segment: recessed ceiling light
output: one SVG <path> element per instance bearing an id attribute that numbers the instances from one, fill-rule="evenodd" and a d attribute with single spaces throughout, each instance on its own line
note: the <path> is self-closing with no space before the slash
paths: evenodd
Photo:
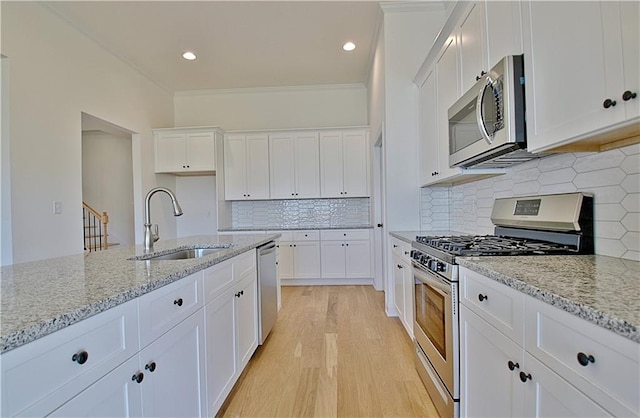
<path id="1" fill-rule="evenodd" d="M 346 42 L 342 47 L 343 50 L 347 52 L 351 52 L 352 51 L 356 48 L 356 45 L 352 42 Z"/>
<path id="2" fill-rule="evenodd" d="M 183 58 L 187 60 L 194 60 L 196 59 L 196 55 L 192 52 L 188 51 L 182 54 Z"/>

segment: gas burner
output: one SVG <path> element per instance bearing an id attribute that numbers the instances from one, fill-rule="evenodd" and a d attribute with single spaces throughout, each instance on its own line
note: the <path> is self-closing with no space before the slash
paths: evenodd
<path id="1" fill-rule="evenodd" d="M 435 248 L 448 254 L 456 256 L 519 255 L 524 255 L 565 254 L 575 252 L 578 250 L 567 245 L 544 241 L 523 238 L 507 237 L 488 235 L 461 235 L 459 236 L 417 236 L 416 241 L 424 245 Z"/>

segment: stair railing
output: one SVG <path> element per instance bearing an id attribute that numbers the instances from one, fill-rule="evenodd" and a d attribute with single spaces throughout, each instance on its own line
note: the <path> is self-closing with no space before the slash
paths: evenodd
<path id="1" fill-rule="evenodd" d="M 109 217 L 107 212 L 100 213 L 83 201 L 83 221 L 84 243 L 84 249 L 89 252 L 108 249 L 108 227 Z"/>

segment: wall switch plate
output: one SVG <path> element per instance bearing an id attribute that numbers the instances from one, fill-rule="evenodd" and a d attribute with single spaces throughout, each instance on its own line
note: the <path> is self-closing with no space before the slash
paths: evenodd
<path id="1" fill-rule="evenodd" d="M 53 204 L 53 213 L 56 214 L 61 214 L 62 212 L 62 202 L 58 201 L 54 201 Z"/>

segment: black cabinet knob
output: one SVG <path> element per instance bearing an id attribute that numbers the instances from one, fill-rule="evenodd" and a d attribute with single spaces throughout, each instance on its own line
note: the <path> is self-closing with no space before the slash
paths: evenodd
<path id="1" fill-rule="evenodd" d="M 88 359 L 88 354 L 86 351 L 82 350 L 72 356 L 72 361 L 77 363 L 81 365 L 85 363 Z"/>
<path id="2" fill-rule="evenodd" d="M 607 99 L 603 102 L 603 106 L 606 110 L 607 109 L 616 105 L 617 103 L 615 100 Z"/>
<path id="3" fill-rule="evenodd" d="M 478 294 L 478 298 L 480 302 L 484 302 L 483 301 L 488 299 L 488 295 Z"/>
<path id="4" fill-rule="evenodd" d="M 519 368 L 519 363 L 515 363 L 511 361 L 508 361 L 508 366 L 509 370 L 513 371 L 514 370 L 517 368 Z"/>
<path id="5" fill-rule="evenodd" d="M 240 296 L 240 292 L 236 292 L 238 293 L 235 293 L 235 297 L 239 298 Z"/>
<path id="6" fill-rule="evenodd" d="M 519 374 L 520 380 L 524 383 L 526 383 L 527 380 L 531 380 L 532 378 L 531 374 L 525 374 L 525 373 L 521 371 Z"/>
<path id="7" fill-rule="evenodd" d="M 577 353 L 577 360 L 579 364 L 583 366 L 587 366 L 590 363 L 594 363 L 595 359 L 593 355 L 588 355 L 582 352 Z"/>
<path id="8" fill-rule="evenodd" d="M 398 264 L 397 267 L 398 269 L 402 269 L 403 267 L 403 266 Z"/>
<path id="9" fill-rule="evenodd" d="M 174 305 L 181 306 L 183 305 L 183 299 L 181 298 L 174 300 Z"/>
<path id="10" fill-rule="evenodd" d="M 622 96 L 623 101 L 626 101 L 637 98 L 637 94 L 628 90 L 624 92 Z"/>
<path id="11" fill-rule="evenodd" d="M 144 375 L 142 372 L 138 372 L 132 376 L 132 381 L 137 381 L 135 382 L 140 383 L 143 381 Z"/>
<path id="12" fill-rule="evenodd" d="M 154 372 L 156 369 L 156 364 L 155 362 L 151 362 L 146 365 L 145 364 L 145 369 L 151 371 L 149 372 Z"/>
<path id="13" fill-rule="evenodd" d="M 382 228 L 383 226 L 383 224 L 382 223 L 378 223 L 377 226 L 378 228 Z"/>

